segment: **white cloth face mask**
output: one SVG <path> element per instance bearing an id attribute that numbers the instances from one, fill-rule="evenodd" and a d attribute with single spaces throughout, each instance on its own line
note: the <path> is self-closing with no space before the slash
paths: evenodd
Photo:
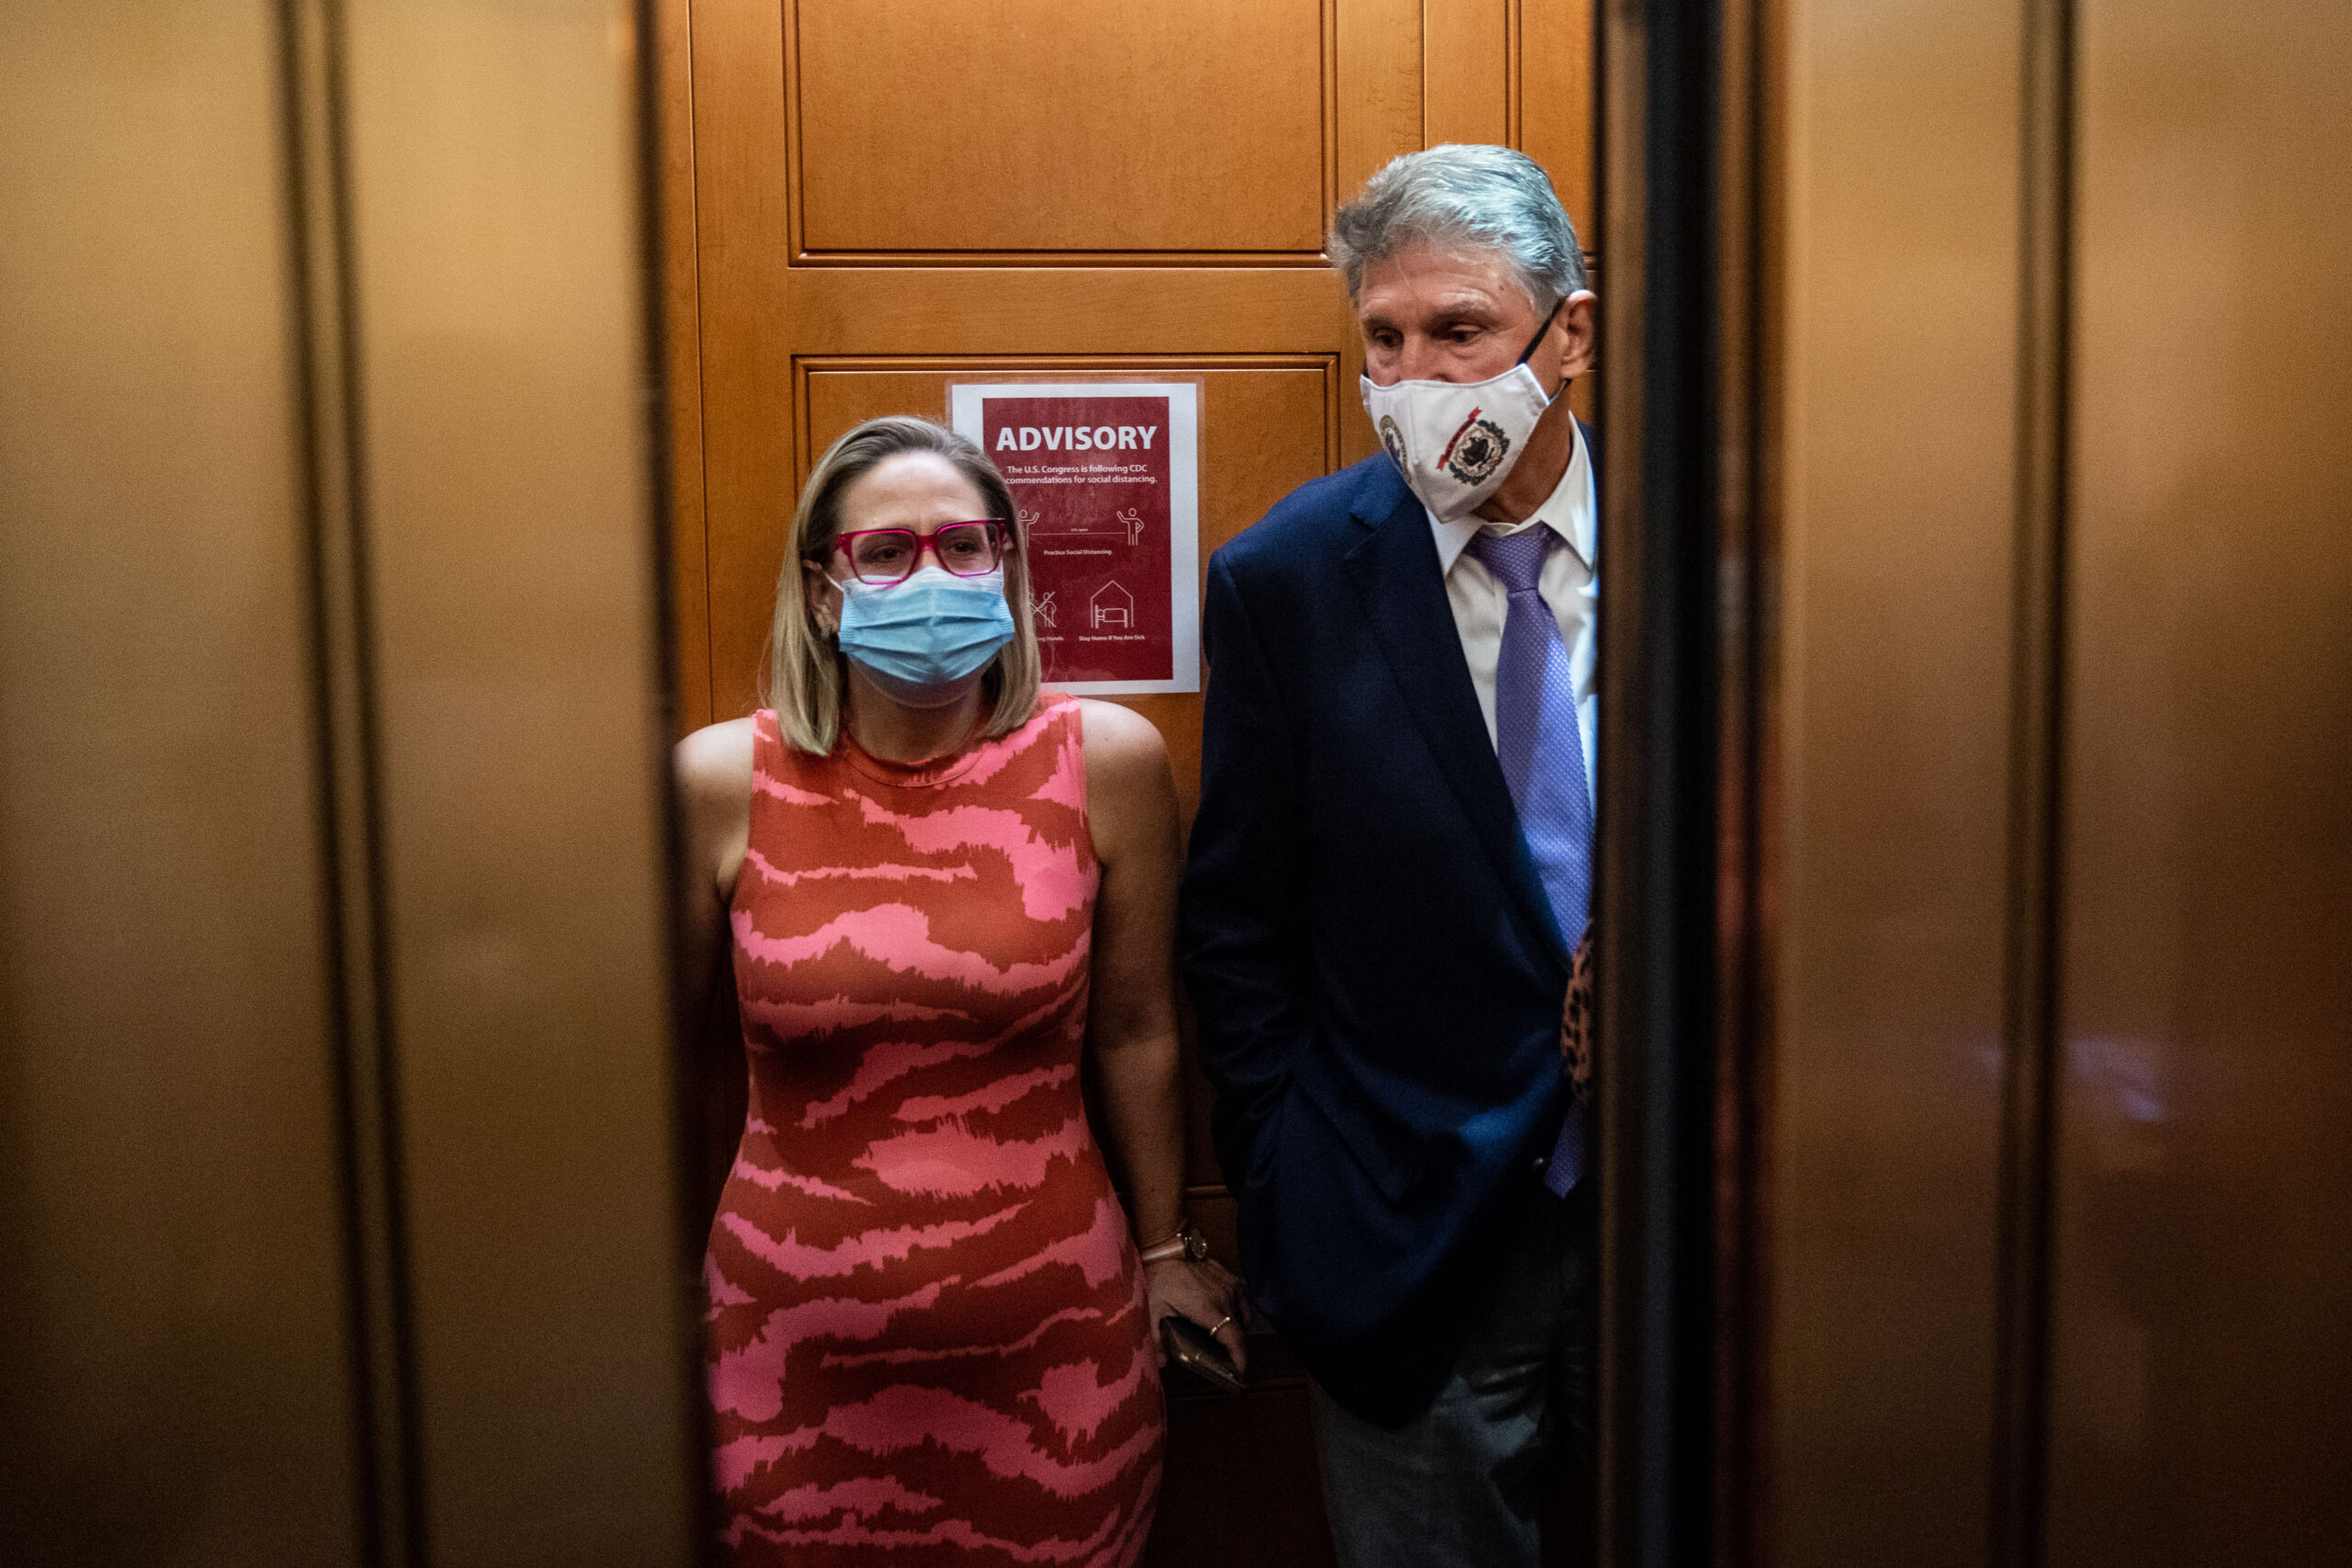
<path id="1" fill-rule="evenodd" d="M 1552 400 L 1526 362 L 1561 308 L 1556 303 L 1517 363 L 1502 375 L 1476 383 L 1407 379 L 1384 388 L 1360 376 L 1360 394 L 1383 446 L 1415 494 L 1441 521 L 1456 522 L 1469 515 L 1501 486 Z"/>

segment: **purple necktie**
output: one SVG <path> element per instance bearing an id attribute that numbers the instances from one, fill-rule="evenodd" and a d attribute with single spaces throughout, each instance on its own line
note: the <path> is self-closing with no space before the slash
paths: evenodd
<path id="1" fill-rule="evenodd" d="M 1505 588 L 1510 597 L 1497 671 L 1496 722 L 1498 756 L 1525 840 L 1565 942 L 1584 931 L 1591 887 L 1592 816 L 1570 659 L 1555 615 L 1537 591 L 1545 555 L 1555 536 L 1550 527 L 1540 525 L 1510 536 L 1480 532 L 1467 547 Z M 1583 1085 L 1577 1083 L 1544 1182 L 1556 1195 L 1566 1196 L 1584 1175 L 1589 1162 L 1590 1113 Z"/>

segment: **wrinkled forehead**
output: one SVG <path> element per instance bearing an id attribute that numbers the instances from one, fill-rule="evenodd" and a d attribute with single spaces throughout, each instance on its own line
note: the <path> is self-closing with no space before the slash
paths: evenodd
<path id="1" fill-rule="evenodd" d="M 1364 262 L 1354 304 L 1365 320 L 1402 313 L 1418 316 L 1437 310 L 1466 310 L 1510 314 L 1536 308 L 1532 293 L 1504 249 L 1497 245 L 1418 240 Z"/>

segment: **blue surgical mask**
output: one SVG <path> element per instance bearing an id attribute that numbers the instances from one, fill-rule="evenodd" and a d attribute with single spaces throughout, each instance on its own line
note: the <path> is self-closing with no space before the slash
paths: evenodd
<path id="1" fill-rule="evenodd" d="M 898 584 L 878 588 L 853 578 L 834 583 L 844 594 L 838 638 L 841 649 L 883 693 L 911 707 L 943 707 L 956 701 L 978 681 L 993 658 L 1014 636 L 1014 625 L 1004 595 L 1002 569 L 979 577 L 962 578 L 928 566 Z"/>

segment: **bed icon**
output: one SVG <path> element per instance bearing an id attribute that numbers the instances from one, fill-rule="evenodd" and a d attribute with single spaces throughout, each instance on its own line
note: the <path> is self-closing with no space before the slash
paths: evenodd
<path id="1" fill-rule="evenodd" d="M 1091 595 L 1089 602 L 1091 627 L 1098 631 L 1113 626 L 1132 630 L 1136 622 L 1133 595 L 1114 580 L 1105 583 Z"/>

